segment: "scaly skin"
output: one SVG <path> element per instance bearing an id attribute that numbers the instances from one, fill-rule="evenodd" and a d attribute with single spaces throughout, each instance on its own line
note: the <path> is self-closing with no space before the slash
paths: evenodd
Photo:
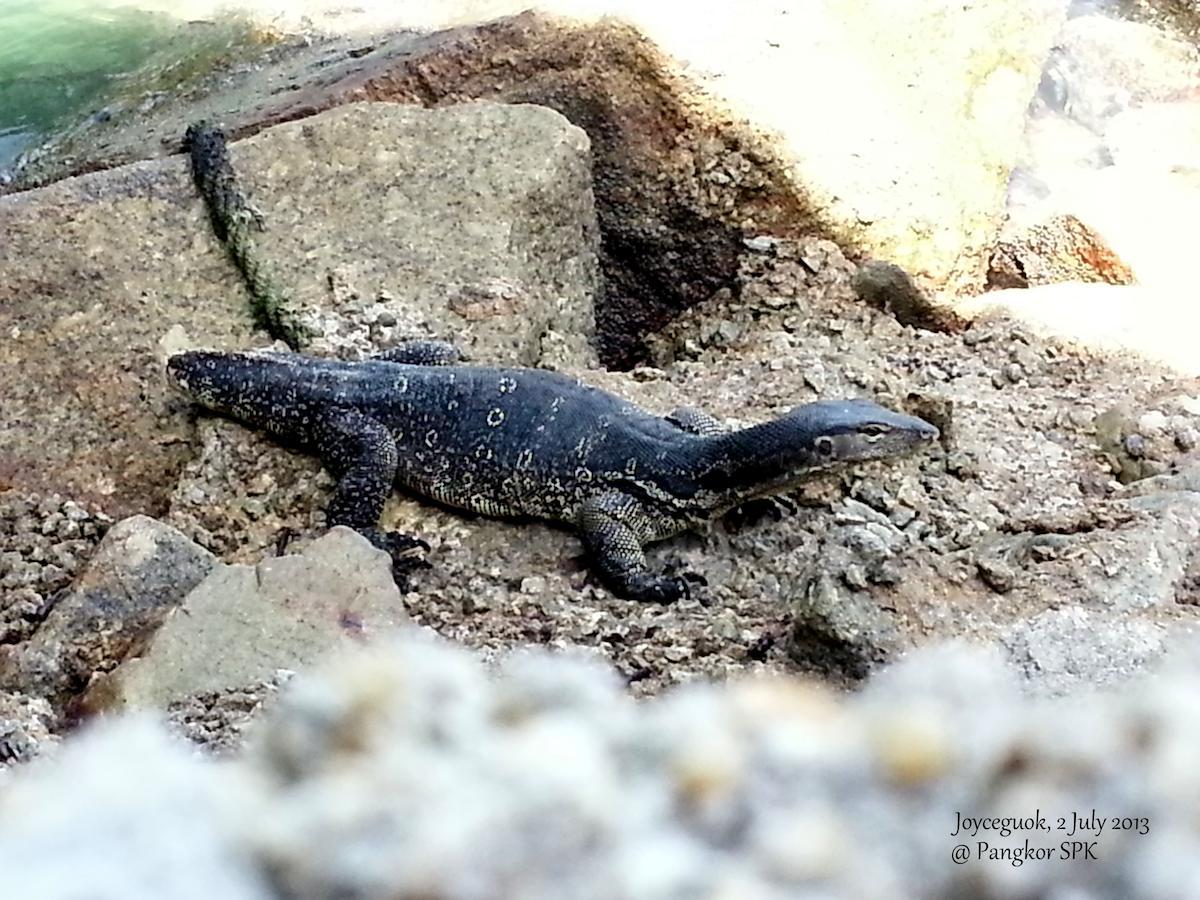
<path id="1" fill-rule="evenodd" d="M 366 361 L 343 362 L 283 353 L 188 352 L 171 357 L 168 370 L 182 388 L 203 406 L 317 453 L 339 480 L 327 520 L 353 527 L 403 561 L 420 542 L 404 535 L 380 533 L 376 527 L 385 499 L 395 485 L 445 504 L 493 517 L 539 518 L 577 527 L 598 574 L 615 593 L 640 601 L 671 602 L 687 594 L 697 575 L 649 573 L 642 547 L 696 526 L 753 497 L 784 493 L 823 468 L 871 459 L 897 456 L 931 445 L 939 433 L 931 424 L 863 400 L 827 401 L 798 407 L 783 417 L 734 432 L 699 410 L 683 408 L 662 419 L 616 396 L 563 375 L 543 370 L 465 366 L 452 345 L 418 340 Z"/>

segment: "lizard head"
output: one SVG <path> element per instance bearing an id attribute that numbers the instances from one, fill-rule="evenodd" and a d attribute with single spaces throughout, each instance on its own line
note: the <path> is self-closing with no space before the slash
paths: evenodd
<path id="1" fill-rule="evenodd" d="M 168 358 L 166 366 L 169 380 L 186 395 L 208 409 L 237 417 L 239 406 L 249 402 L 264 380 L 263 367 L 264 354 L 194 350 L 174 354 Z"/>
<path id="2" fill-rule="evenodd" d="M 854 399 L 839 401 L 821 401 L 797 407 L 780 419 L 782 437 L 790 430 L 801 466 L 821 467 L 903 455 L 931 445 L 939 436 L 939 429 L 922 419 L 893 411 L 867 400 Z"/>
<path id="3" fill-rule="evenodd" d="M 869 460 L 901 456 L 931 446 L 939 436 L 939 429 L 922 419 L 898 413 L 867 400 L 853 399 L 805 404 L 772 421 L 714 438 L 706 454 L 708 465 L 701 478 L 705 488 L 732 501 L 784 492 L 798 485 L 818 471 Z"/>

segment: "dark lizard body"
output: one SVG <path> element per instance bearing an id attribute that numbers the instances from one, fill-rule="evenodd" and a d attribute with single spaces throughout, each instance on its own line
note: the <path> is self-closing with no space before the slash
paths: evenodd
<path id="1" fill-rule="evenodd" d="M 655 416 L 612 394 L 550 371 L 460 365 L 456 349 L 444 343 L 422 341 L 404 345 L 376 359 L 348 363 L 281 353 L 188 352 L 171 357 L 169 371 L 191 396 L 207 407 L 317 453 L 339 480 L 328 516 L 330 524 L 347 524 L 400 557 L 417 542 L 400 534 L 382 535 L 375 526 L 394 484 L 451 506 L 495 517 L 533 517 L 576 526 L 602 579 L 618 593 L 638 600 L 671 601 L 688 592 L 689 575 L 655 575 L 647 571 L 642 546 L 696 526 L 753 497 L 786 491 L 817 470 L 841 463 L 898 455 L 930 444 L 939 434 L 929 423 L 859 400 L 809 404 L 762 425 L 731 432 L 698 410 L 682 409 L 666 418 Z"/>

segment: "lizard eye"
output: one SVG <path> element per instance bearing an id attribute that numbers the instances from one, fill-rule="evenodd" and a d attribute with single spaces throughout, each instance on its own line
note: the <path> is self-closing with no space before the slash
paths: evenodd
<path id="1" fill-rule="evenodd" d="M 888 426 L 877 423 L 868 423 L 859 427 L 859 432 L 864 435 L 870 437 L 877 437 L 889 432 Z"/>
<path id="2" fill-rule="evenodd" d="M 816 451 L 820 456 L 829 457 L 833 456 L 834 448 L 833 440 L 829 437 L 825 436 L 821 436 L 816 439 L 814 443 L 814 447 Z"/>

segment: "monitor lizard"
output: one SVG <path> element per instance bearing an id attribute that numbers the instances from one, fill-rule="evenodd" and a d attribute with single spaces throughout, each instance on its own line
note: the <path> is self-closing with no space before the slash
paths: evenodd
<path id="1" fill-rule="evenodd" d="M 167 367 L 174 381 L 202 406 L 316 453 L 338 481 L 326 514 L 329 525 L 349 525 L 392 556 L 402 584 L 422 540 L 377 528 L 385 501 L 395 485 L 440 503 L 488 516 L 545 519 L 576 527 L 598 576 L 616 594 L 638 601 L 671 602 L 690 594 L 692 585 L 703 580 L 695 574 L 649 572 L 643 547 L 699 525 L 752 498 L 785 493 L 822 469 L 874 459 L 890 458 L 931 446 L 940 433 L 932 424 L 861 399 L 813 402 L 753 427 L 732 430 L 699 409 L 685 407 L 660 418 L 615 395 L 562 374 L 546 370 L 465 365 L 453 344 L 419 339 L 363 361 L 345 362 L 290 353 L 190 351 L 171 356 Z"/>

